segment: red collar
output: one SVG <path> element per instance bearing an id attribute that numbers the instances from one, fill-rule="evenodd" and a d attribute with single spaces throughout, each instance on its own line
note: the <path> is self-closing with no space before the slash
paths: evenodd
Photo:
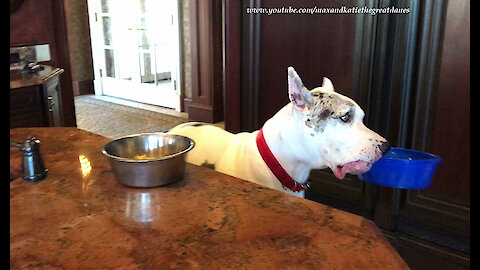
<path id="1" fill-rule="evenodd" d="M 279 181 L 281 182 L 283 186 L 288 188 L 293 191 L 296 192 L 307 189 L 310 185 L 308 181 L 303 184 L 296 182 L 285 170 L 280 164 L 271 151 L 268 146 L 264 137 L 263 132 L 263 127 L 257 135 L 256 140 L 257 147 L 260 154 L 266 164 Z"/>

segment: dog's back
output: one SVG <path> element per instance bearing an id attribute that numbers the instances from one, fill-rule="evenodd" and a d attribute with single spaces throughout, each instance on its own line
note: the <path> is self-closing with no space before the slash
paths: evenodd
<path id="1" fill-rule="evenodd" d="M 218 127 L 200 122 L 189 122 L 177 126 L 171 129 L 168 133 L 182 135 L 191 138 L 195 143 L 195 147 L 187 154 L 187 162 L 197 165 L 212 167 L 217 164 L 222 157 L 222 153 L 227 149 L 234 135 Z"/>
<path id="2" fill-rule="evenodd" d="M 274 176 L 262 160 L 258 152 L 255 141 L 256 135 L 258 131 L 252 133 L 244 132 L 233 134 L 215 126 L 203 123 L 194 122 L 179 125 L 170 130 L 169 133 L 186 136 L 194 140 L 195 146 L 187 155 L 186 161 L 193 164 L 210 168 L 214 170 L 265 186 L 278 189 L 282 187 L 278 181 L 273 181 Z"/>

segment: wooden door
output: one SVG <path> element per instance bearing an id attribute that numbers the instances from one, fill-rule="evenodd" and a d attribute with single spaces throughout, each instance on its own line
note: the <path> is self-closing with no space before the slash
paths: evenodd
<path id="1" fill-rule="evenodd" d="M 189 73 L 191 84 L 191 92 L 184 97 L 184 102 L 185 110 L 188 114 L 190 119 L 200 121 L 212 123 L 216 123 L 223 120 L 223 84 L 222 29 L 222 2 L 217 0 L 200 1 L 198 0 L 188 0 L 189 26 L 190 43 L 188 48 L 191 54 L 191 64 L 189 67 Z"/>
<path id="2" fill-rule="evenodd" d="M 245 12 L 247 8 L 284 6 L 285 2 L 269 0 L 259 1 L 234 1 L 224 0 L 225 20 L 225 105 L 225 128 L 231 132 L 250 131 L 260 128 L 264 122 L 288 102 L 286 74 L 286 66 L 293 65 L 308 88 L 320 86 L 323 75 L 330 78 L 338 92 L 351 97 L 363 108 L 366 114 L 364 122 L 367 126 L 389 140 L 392 145 L 434 153 L 443 158 L 430 187 L 423 190 L 404 190 L 384 187 L 366 183 L 352 175 L 339 182 L 329 170 L 312 171 L 313 185 L 307 192 L 307 198 L 373 219 L 413 269 L 469 269 L 470 207 L 470 120 L 469 3 L 461 0 L 439 1 L 402 1 L 397 4 L 410 8 L 408 14 L 386 14 L 373 16 L 365 14 L 306 15 L 294 14 L 277 14 L 269 15 Z M 390 5 L 388 1 L 322 1 L 322 6 L 359 6 L 382 7 Z M 319 6 L 318 1 L 301 1 L 302 7 Z"/>
<path id="3" fill-rule="evenodd" d="M 247 8 L 255 7 L 270 8 L 282 6 L 282 2 L 276 1 L 225 1 L 226 52 L 225 91 L 226 102 L 225 121 L 226 129 L 232 132 L 257 130 L 263 123 L 289 102 L 287 88 L 287 66 L 294 66 L 306 87 L 310 89 L 321 85 L 324 77 L 328 77 L 333 83 L 337 92 L 353 98 L 363 108 L 367 108 L 370 91 L 369 75 L 372 68 L 371 49 L 374 43 L 374 33 L 375 17 L 367 14 L 274 14 L 270 16 L 263 14 L 246 12 Z M 307 194 L 308 198 L 335 205 L 340 208 L 371 217 L 373 204 L 371 186 L 354 176 L 349 176 L 343 181 L 338 181 L 329 170 L 311 172 L 313 180 L 312 187 Z M 322 1 L 322 7 L 338 7 L 355 4 L 351 1 Z M 302 1 L 302 7 L 311 7 L 318 6 L 318 1 Z M 365 122 L 368 126 L 369 113 L 366 109 Z"/>
<path id="4" fill-rule="evenodd" d="M 470 242 L 470 77 L 470 1 L 451 0 L 447 1 L 437 1 L 423 6 L 423 12 L 430 15 L 431 24 L 423 24 L 420 29 L 426 34 L 418 43 L 418 70 L 416 82 L 413 86 L 412 115 L 408 135 L 406 139 L 409 148 L 424 150 L 441 156 L 443 160 L 436 172 L 431 186 L 423 190 L 403 190 L 400 195 L 397 217 L 397 231 L 416 238 L 434 243 L 432 247 L 410 251 L 410 256 L 419 251 L 425 254 L 435 254 L 434 250 L 440 250 L 440 255 L 434 255 L 434 262 L 422 269 L 441 269 L 438 267 L 449 267 L 449 269 L 463 269 L 469 266 Z M 411 244 L 407 243 L 401 247 L 406 251 Z M 450 257 L 453 261 L 445 260 Z"/>

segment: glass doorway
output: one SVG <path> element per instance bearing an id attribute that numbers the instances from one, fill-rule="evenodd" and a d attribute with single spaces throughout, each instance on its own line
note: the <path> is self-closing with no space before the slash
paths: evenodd
<path id="1" fill-rule="evenodd" d="M 180 111 L 180 86 L 179 65 L 180 61 L 178 17 L 178 0 L 88 0 L 93 58 L 95 77 L 95 94 L 112 96 L 165 107 Z"/>

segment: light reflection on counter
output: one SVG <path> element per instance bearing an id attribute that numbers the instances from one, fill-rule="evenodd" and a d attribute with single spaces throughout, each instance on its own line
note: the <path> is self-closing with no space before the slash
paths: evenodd
<path id="1" fill-rule="evenodd" d="M 79 160 L 82 172 L 83 177 L 87 177 L 90 173 L 92 168 L 91 165 L 90 161 L 88 159 L 85 155 L 79 155 Z"/>
<path id="2" fill-rule="evenodd" d="M 153 218 L 152 199 L 150 193 L 146 192 L 131 192 L 127 194 L 125 209 L 125 216 L 134 220 L 138 222 L 152 222 Z"/>
<path id="3" fill-rule="evenodd" d="M 82 188 L 83 192 L 86 192 L 87 191 L 89 186 L 93 184 L 96 181 L 94 180 L 96 179 L 87 177 L 90 175 L 92 168 L 91 162 L 89 160 L 84 154 L 78 156 L 79 162 L 80 162 L 80 166 L 83 178 L 82 181 Z"/>

